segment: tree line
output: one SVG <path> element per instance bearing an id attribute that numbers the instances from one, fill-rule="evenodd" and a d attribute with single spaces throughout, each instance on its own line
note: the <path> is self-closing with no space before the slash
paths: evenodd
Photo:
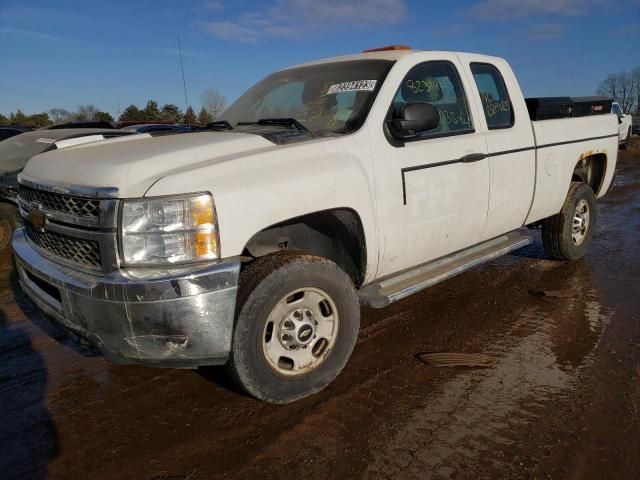
<path id="1" fill-rule="evenodd" d="M 640 116 L 640 65 L 632 70 L 609 74 L 601 83 L 597 91 L 598 95 L 603 95 L 614 99 L 621 107 L 624 113 L 634 113 Z"/>
<path id="2" fill-rule="evenodd" d="M 225 98 L 219 92 L 209 89 L 204 92 L 200 98 L 202 106 L 198 115 L 190 104 L 184 112 L 177 105 L 173 104 L 164 104 L 161 108 L 155 100 L 149 100 L 142 109 L 133 104 L 126 107 L 116 120 L 120 122 L 128 121 L 153 122 L 158 121 L 194 125 L 198 124 L 205 125 L 215 120 L 225 107 Z M 74 113 L 61 108 L 54 108 L 49 111 L 28 115 L 19 109 L 15 112 L 11 112 L 8 116 L 0 115 L 0 124 L 15 124 L 24 125 L 31 128 L 37 128 L 77 121 L 98 121 L 115 122 L 114 118 L 110 113 L 102 111 L 93 105 L 81 105 Z"/>

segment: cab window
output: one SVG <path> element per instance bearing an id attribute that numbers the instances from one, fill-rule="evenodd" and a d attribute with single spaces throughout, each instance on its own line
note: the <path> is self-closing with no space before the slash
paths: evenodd
<path id="1" fill-rule="evenodd" d="M 425 138 L 474 132 L 469 112 L 468 104 L 460 78 L 454 65 L 447 61 L 434 61 L 423 63 L 414 67 L 406 76 L 396 94 L 391 109 L 391 117 L 397 117 L 406 103 L 429 103 L 438 109 L 440 118 L 439 125 L 434 129 L 419 135 L 419 138 Z"/>
<path id="2" fill-rule="evenodd" d="M 514 118 L 512 105 L 502 75 L 495 66 L 483 63 L 472 63 L 470 67 L 479 92 L 488 128 L 492 129 L 511 128 L 514 124 Z"/>
<path id="3" fill-rule="evenodd" d="M 613 104 L 612 107 L 612 112 L 616 114 L 619 118 L 620 117 L 623 115 L 621 107 L 617 104 Z"/>

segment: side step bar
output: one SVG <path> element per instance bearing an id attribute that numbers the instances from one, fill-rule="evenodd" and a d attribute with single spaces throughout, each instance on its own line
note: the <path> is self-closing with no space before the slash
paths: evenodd
<path id="1" fill-rule="evenodd" d="M 359 292 L 360 302 L 375 308 L 380 308 L 434 285 L 476 266 L 488 262 L 531 243 L 533 239 L 517 232 L 512 232 L 506 235 L 487 241 L 438 260 L 415 267 L 375 281 L 362 288 Z"/>

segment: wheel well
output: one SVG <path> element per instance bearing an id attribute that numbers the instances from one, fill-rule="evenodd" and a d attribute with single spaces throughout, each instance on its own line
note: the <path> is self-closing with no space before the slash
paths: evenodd
<path id="1" fill-rule="evenodd" d="M 255 234 L 246 244 L 243 255 L 255 258 L 281 251 L 297 251 L 309 253 L 328 258 L 336 263 L 350 275 L 357 287 L 362 285 L 366 271 L 366 244 L 362 223 L 357 213 L 350 209 L 343 208 L 317 212 L 298 217 L 270 226 Z"/>
<path id="2" fill-rule="evenodd" d="M 600 153 L 581 157 L 573 171 L 572 177 L 572 181 L 579 181 L 589 184 L 596 195 L 597 195 L 601 188 L 605 177 L 607 160 L 605 153 Z"/>

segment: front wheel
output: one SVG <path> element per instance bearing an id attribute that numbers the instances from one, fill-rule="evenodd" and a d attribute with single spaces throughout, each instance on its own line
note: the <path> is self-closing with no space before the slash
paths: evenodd
<path id="1" fill-rule="evenodd" d="M 271 403 L 288 403 L 322 390 L 338 375 L 348 361 L 355 344 L 359 328 L 360 312 L 358 298 L 352 280 L 342 269 L 328 259 L 309 255 L 297 255 L 283 253 L 257 259 L 242 272 L 232 352 L 227 368 L 234 379 L 252 396 Z"/>
<path id="2" fill-rule="evenodd" d="M 542 237 L 545 250 L 550 257 L 560 260 L 576 260 L 584 256 L 593 236 L 597 217 L 595 194 L 589 185 L 584 183 L 574 182 L 571 185 L 561 212 L 544 220 L 542 226 Z"/>

